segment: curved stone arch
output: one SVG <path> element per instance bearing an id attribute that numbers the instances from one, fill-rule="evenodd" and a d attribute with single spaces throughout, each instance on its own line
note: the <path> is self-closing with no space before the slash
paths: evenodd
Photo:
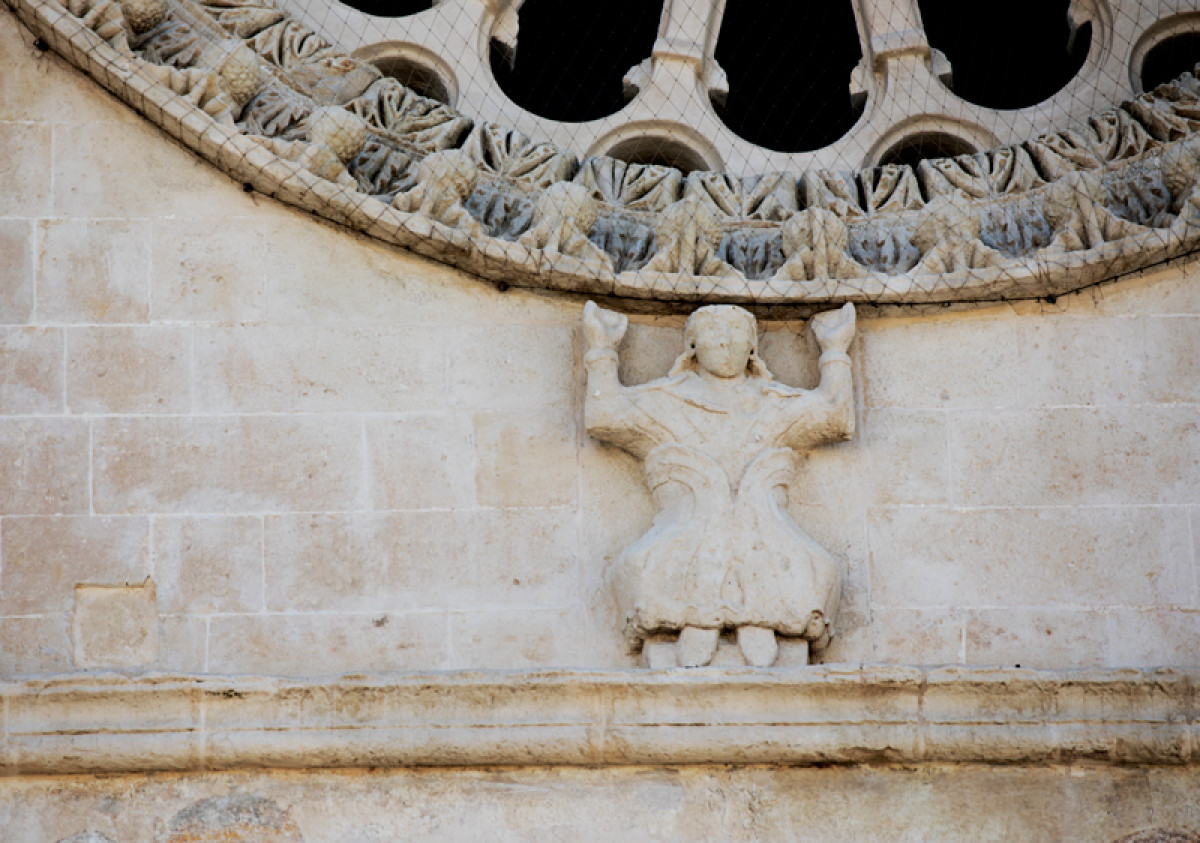
<path id="1" fill-rule="evenodd" d="M 1131 50 L 1128 69 L 1131 85 L 1136 93 L 1145 93 L 1142 77 L 1143 66 L 1150 53 L 1157 47 L 1178 35 L 1200 35 L 1200 10 L 1177 14 L 1159 21 L 1144 31 Z"/>
<path id="2" fill-rule="evenodd" d="M 810 311 L 843 302 L 918 308 L 1058 295 L 1189 252 L 1200 246 L 1200 119 L 1200 81 L 1190 75 L 1075 126 L 1018 144 L 911 168 L 887 167 L 852 173 L 821 170 L 742 177 L 714 174 L 693 192 L 677 170 L 591 157 L 581 168 L 574 154 L 490 123 L 473 121 L 437 102 L 421 98 L 283 15 L 267 0 L 249 0 L 233 6 L 207 0 L 43 0 L 12 0 L 19 15 L 54 48 L 186 145 L 236 178 L 273 197 L 496 282 L 652 302 L 660 309 L 720 301 Z M 639 268 L 672 265 L 651 260 L 659 242 L 685 243 L 686 232 L 656 230 L 687 215 L 659 213 L 678 201 L 706 204 L 718 215 L 725 240 L 738 236 L 742 252 L 769 247 L 786 216 L 815 208 L 833 212 L 848 228 L 846 267 L 860 261 L 866 273 L 799 280 L 775 278 L 769 252 L 744 273 L 718 258 L 719 277 Z M 599 202 L 592 239 L 605 244 L 606 260 L 577 240 L 553 235 L 555 225 L 576 225 L 534 201 L 541 192 L 565 181 L 589 180 Z M 928 213 L 944 214 L 953 195 L 964 225 L 946 229 L 977 233 L 915 248 L 912 234 Z M 174 32 L 165 55 L 152 36 L 160 25 Z M 977 241 L 986 215 L 993 236 Z M 522 236 L 536 223 L 541 234 L 533 240 Z M 725 255 L 725 241 L 703 247 Z M 573 242 L 566 253 L 547 244 Z M 913 256 L 895 261 L 896 250 Z"/>

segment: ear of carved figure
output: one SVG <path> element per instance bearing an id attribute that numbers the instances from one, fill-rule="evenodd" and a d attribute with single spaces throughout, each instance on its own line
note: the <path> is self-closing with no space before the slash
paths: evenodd
<path id="1" fill-rule="evenodd" d="M 160 24 L 166 19 L 169 10 L 165 0 L 118 0 L 126 22 L 133 33 L 139 35 L 149 31 Z"/>
<path id="2" fill-rule="evenodd" d="M 348 163 L 356 157 L 366 143 L 368 132 L 366 123 L 358 116 L 342 107 L 320 107 L 313 111 L 309 118 L 308 138 L 311 143 L 325 146 L 331 149 L 343 163 Z"/>
<path id="3" fill-rule="evenodd" d="M 913 243 L 924 253 L 930 251 L 934 246 L 943 241 L 960 242 L 978 239 L 982 231 L 982 223 L 965 197 L 957 193 L 940 196 L 929 202 L 919 216 L 913 236 Z"/>
<path id="4" fill-rule="evenodd" d="M 689 371 L 706 371 L 723 379 L 745 375 L 769 380 L 773 377 L 758 355 L 758 336 L 756 318 L 743 308 L 731 305 L 712 305 L 698 309 L 690 315 L 685 325 L 684 336 L 685 349 L 673 366 L 670 374 L 674 376 Z"/>
<path id="5" fill-rule="evenodd" d="M 266 78 L 257 55 L 240 41 L 228 39 L 211 44 L 201 54 L 199 63 L 216 71 L 221 87 L 234 101 L 238 106 L 243 106 L 255 95 L 265 82 Z"/>
<path id="6" fill-rule="evenodd" d="M 447 150 L 428 155 L 418 166 L 417 177 L 420 184 L 425 187 L 428 194 L 435 195 L 441 199 L 451 199 L 460 202 L 468 198 L 474 190 L 478 177 L 478 169 L 474 161 L 465 153 L 458 150 Z"/>

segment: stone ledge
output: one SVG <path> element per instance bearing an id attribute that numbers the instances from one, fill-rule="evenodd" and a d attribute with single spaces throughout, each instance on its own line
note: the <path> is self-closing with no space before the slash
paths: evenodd
<path id="1" fill-rule="evenodd" d="M 1200 669 L 1054 671 L 833 665 L 791 670 L 587 671 L 474 672 L 310 679 L 165 675 L 76 674 L 10 681 L 0 686 L 5 718 L 0 770 L 7 775 L 229 770 L 260 768 L 344 768 L 432 766 L 685 764 L 1027 763 L 1194 764 L 1200 759 L 1194 747 L 1199 725 L 1195 699 Z"/>

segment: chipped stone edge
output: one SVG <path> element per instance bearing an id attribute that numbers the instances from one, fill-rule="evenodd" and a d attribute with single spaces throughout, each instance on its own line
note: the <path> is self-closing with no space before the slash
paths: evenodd
<path id="1" fill-rule="evenodd" d="M 1084 762 L 1105 764 L 1184 765 L 1198 764 L 1196 692 L 1200 669 L 1135 669 L 1056 671 L 987 668 L 830 665 L 791 670 L 509 671 L 357 676 L 317 679 L 229 676 L 81 674 L 13 680 L 0 684 L 4 715 L 0 773 L 7 776 L 260 769 L 565 765 L 959 763 L 1019 764 Z"/>
<path id="2" fill-rule="evenodd" d="M 999 267 L 938 276 L 874 275 L 870 291 L 839 279 L 787 282 L 738 278 L 735 283 L 711 277 L 638 271 L 596 273 L 577 260 L 491 237 L 473 238 L 420 215 L 401 212 L 366 194 L 333 184 L 272 153 L 250 137 L 222 124 L 162 84 L 138 74 L 133 64 L 54 0 L 6 0 L 20 19 L 57 52 L 205 160 L 262 193 L 389 243 L 500 284 L 622 299 L 630 304 L 680 306 L 703 302 L 723 302 L 755 307 L 780 307 L 808 312 L 849 301 L 868 308 L 898 307 L 922 312 L 1007 300 L 1032 299 L 1069 293 L 1200 250 L 1200 226 L 1152 229 L 1084 251 L 1055 255 L 1052 262 L 1036 254 L 1010 260 Z M 1140 165 L 1144 155 L 1114 164 L 1118 168 Z M 962 284 L 936 285 L 938 278 L 957 278 Z M 1159 155 L 1169 144 L 1152 151 Z"/>

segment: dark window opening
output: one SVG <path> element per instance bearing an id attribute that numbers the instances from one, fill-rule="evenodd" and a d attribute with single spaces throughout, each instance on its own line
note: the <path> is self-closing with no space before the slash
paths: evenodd
<path id="1" fill-rule="evenodd" d="M 450 90 L 444 79 L 436 72 L 424 64 L 406 57 L 384 57 L 371 61 L 384 75 L 395 79 L 403 85 L 421 96 L 450 105 Z"/>
<path id="2" fill-rule="evenodd" d="M 890 164 L 907 165 L 915 168 L 919 161 L 932 158 L 942 158 L 975 153 L 976 149 L 966 142 L 949 134 L 934 132 L 923 132 L 903 139 L 884 153 L 879 162 L 880 166 Z"/>
<path id="3" fill-rule="evenodd" d="M 1140 75 L 1143 91 L 1150 91 L 1159 85 L 1172 81 L 1184 73 L 1193 71 L 1200 60 L 1200 33 L 1186 33 L 1167 38 L 1149 51 L 1142 64 Z"/>
<path id="4" fill-rule="evenodd" d="M 518 12 L 519 28 L 515 57 L 494 41 L 491 47 L 490 66 L 500 88 L 519 106 L 542 117 L 567 122 L 580 122 L 597 119 L 618 112 L 625 104 L 622 80 L 627 71 L 651 55 L 663 4 L 649 0 L 608 0 L 602 3 L 569 2 L 565 0 L 526 0 Z"/>
<path id="5" fill-rule="evenodd" d="M 1091 23 L 1080 26 L 1072 39 L 1068 11 L 1070 0 L 1008 0 L 1003 4 L 968 3 L 961 0 L 918 0 L 924 27 L 931 46 L 945 53 L 952 67 L 954 92 L 963 99 L 981 106 L 998 109 L 1016 109 L 1034 105 L 1051 97 L 1076 75 L 1086 59 L 1091 42 Z"/>
<path id="6" fill-rule="evenodd" d="M 651 136 L 628 138 L 618 143 L 605 153 L 609 156 L 633 164 L 656 164 L 675 168 L 686 174 L 693 171 L 709 169 L 708 165 L 700 155 L 684 144 L 676 140 Z"/>
<path id="7" fill-rule="evenodd" d="M 860 116 L 862 105 L 855 107 L 850 94 L 851 72 L 862 56 L 852 4 L 847 0 L 799 3 L 795 0 L 737 0 L 727 3 L 714 55 L 727 76 L 729 91 L 725 104 L 717 109 L 728 128 L 746 141 L 780 152 L 807 151 L 827 146 L 845 134 Z"/>
<path id="8" fill-rule="evenodd" d="M 342 0 L 349 6 L 364 13 L 376 16 L 394 18 L 409 16 L 433 7 L 433 0 Z"/>
<path id="9" fill-rule="evenodd" d="M 955 0 L 917 0 L 931 47 L 942 50 L 954 71 L 953 91 L 965 100 L 987 108 L 1025 108 L 1047 100 L 1071 80 L 1083 65 L 1092 42 L 1092 24 L 1083 24 L 1072 38 L 1067 12 L 1071 0 L 1009 0 L 1001 5 Z"/>

